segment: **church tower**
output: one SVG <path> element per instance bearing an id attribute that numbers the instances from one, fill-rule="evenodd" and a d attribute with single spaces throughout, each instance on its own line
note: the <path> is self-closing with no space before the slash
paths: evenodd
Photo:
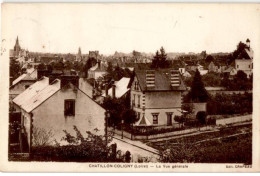
<path id="1" fill-rule="evenodd" d="M 77 56 L 76 57 L 76 61 L 80 62 L 82 58 L 81 52 L 81 48 L 79 47 Z"/>
<path id="2" fill-rule="evenodd" d="M 14 48 L 14 54 L 15 56 L 19 56 L 19 52 L 21 51 L 21 46 L 20 48 L 19 42 L 18 35 L 16 41 Z"/>

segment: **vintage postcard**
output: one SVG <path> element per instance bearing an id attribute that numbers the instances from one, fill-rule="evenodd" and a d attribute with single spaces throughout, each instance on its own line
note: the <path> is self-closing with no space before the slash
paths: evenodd
<path id="1" fill-rule="evenodd" d="M 228 4 L 136 3 L 3 3 L 1 21 L 0 98 L 0 170 L 4 172 L 167 172 L 260 172 L 260 167 L 260 111 L 259 93 L 260 45 L 260 4 Z"/>

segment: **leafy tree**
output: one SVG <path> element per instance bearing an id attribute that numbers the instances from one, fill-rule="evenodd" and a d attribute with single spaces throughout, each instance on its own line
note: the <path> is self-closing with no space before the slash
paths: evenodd
<path id="1" fill-rule="evenodd" d="M 209 97 L 207 92 L 202 81 L 201 76 L 198 70 L 197 69 L 193 79 L 191 89 L 188 94 L 187 96 L 189 101 L 194 102 L 205 102 L 207 101 Z"/>
<path id="2" fill-rule="evenodd" d="M 130 107 L 130 102 L 131 101 L 127 102 L 128 98 L 112 98 L 109 96 L 105 98 L 103 103 L 103 107 L 110 112 L 110 116 L 109 123 L 110 126 L 118 126 L 121 122 L 121 120 L 124 120 L 125 124 L 130 125 L 134 123 L 139 120 L 136 115 L 135 111 L 133 111 Z"/>
<path id="3" fill-rule="evenodd" d="M 85 77 L 88 77 L 88 71 L 95 63 L 96 65 L 96 61 L 97 62 L 95 58 L 89 58 L 86 62 L 83 68 L 84 71 L 83 72 L 85 73 Z"/>
<path id="4" fill-rule="evenodd" d="M 16 60 L 12 59 L 11 58 L 10 65 L 10 76 L 14 78 L 15 79 L 18 77 L 21 71 L 21 68 L 19 64 Z"/>
<path id="5" fill-rule="evenodd" d="M 71 62 L 68 60 L 66 60 L 64 64 L 65 69 L 70 70 L 71 70 L 73 66 L 72 62 Z"/>
<path id="6" fill-rule="evenodd" d="M 242 81 L 247 81 L 248 79 L 247 80 L 247 75 L 241 70 L 239 70 L 236 75 L 235 77 L 236 79 L 240 79 Z"/>
<path id="7" fill-rule="evenodd" d="M 197 119 L 200 124 L 202 125 L 206 124 L 206 119 L 207 115 L 205 111 L 199 111 L 196 116 Z"/>
<path id="8" fill-rule="evenodd" d="M 247 46 L 246 44 L 240 41 L 237 46 L 236 50 L 232 53 L 231 57 L 229 56 L 227 60 L 228 60 L 228 64 L 230 64 L 244 51 Z"/>
<path id="9" fill-rule="evenodd" d="M 64 68 L 64 63 L 61 61 L 54 63 L 53 68 L 56 70 L 64 70 L 65 66 Z"/>
<path id="10" fill-rule="evenodd" d="M 43 146 L 33 147 L 30 160 L 35 161 L 62 161 L 85 162 L 129 162 L 131 159 L 131 154 L 129 151 L 124 154 L 121 150 L 117 150 L 117 146 L 116 144 L 107 145 L 110 143 L 112 142 L 112 134 L 108 134 L 108 144 L 106 143 L 106 137 L 101 135 L 94 134 L 89 131 L 86 131 L 87 137 L 85 138 L 75 125 L 74 128 L 76 135 L 74 136 L 65 130 L 63 130 L 65 135 L 62 139 L 69 145 L 65 145 L 61 146 L 56 140 L 56 146 Z"/>
<path id="11" fill-rule="evenodd" d="M 214 61 L 214 57 L 212 55 L 208 55 L 205 60 L 207 62 L 205 63 L 209 63 L 213 61 Z"/>
<path id="12" fill-rule="evenodd" d="M 45 64 L 41 63 L 40 63 L 37 68 L 39 69 L 37 70 L 45 70 Z"/>

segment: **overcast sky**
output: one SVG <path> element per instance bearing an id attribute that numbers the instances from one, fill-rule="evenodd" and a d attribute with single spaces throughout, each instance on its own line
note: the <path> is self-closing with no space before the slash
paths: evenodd
<path id="1" fill-rule="evenodd" d="M 99 50 L 101 54 L 113 54 L 115 51 L 128 53 L 134 50 L 153 53 L 163 45 L 167 52 L 200 52 L 205 49 L 208 53 L 217 52 L 229 52 L 234 50 L 239 41 L 244 41 L 249 37 L 253 49 L 256 47 L 255 40 L 259 40 L 259 13 L 256 13 L 257 8 L 249 5 L 233 5 L 232 7 L 227 5 L 205 5 L 199 4 L 195 5 L 171 4 L 86 4 L 61 4 L 57 5 L 53 4 L 35 4 L 31 5 L 27 4 L 19 5 L 7 5 L 3 7 L 3 29 L 4 35 L 2 37 L 6 39 L 9 47 L 14 47 L 16 36 L 19 36 L 20 43 L 21 47 L 32 51 L 64 53 L 76 53 L 80 46 L 83 54 L 88 53 L 89 50 Z"/>

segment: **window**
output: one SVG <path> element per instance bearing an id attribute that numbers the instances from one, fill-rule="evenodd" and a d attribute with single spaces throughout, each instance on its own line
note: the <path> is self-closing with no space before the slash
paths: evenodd
<path id="1" fill-rule="evenodd" d="M 134 90 L 138 90 L 138 82 L 136 80 L 134 83 Z"/>
<path id="2" fill-rule="evenodd" d="M 249 67 L 250 69 L 250 64 Z"/>
<path id="3" fill-rule="evenodd" d="M 239 65 L 237 65 L 237 68 L 239 68 Z"/>
<path id="4" fill-rule="evenodd" d="M 65 100 L 64 105 L 64 115 L 67 116 L 75 116 L 75 100 Z"/>
<path id="5" fill-rule="evenodd" d="M 165 113 L 167 114 L 167 124 L 168 126 L 172 125 L 172 114 L 174 113 L 170 112 Z"/>
<path id="6" fill-rule="evenodd" d="M 140 108 L 140 95 L 138 95 L 138 108 Z"/>
<path id="7" fill-rule="evenodd" d="M 158 117 L 159 113 L 152 113 L 153 119 L 153 124 L 158 124 Z"/>
<path id="8" fill-rule="evenodd" d="M 135 105 L 135 94 L 133 94 L 132 106 L 134 107 Z"/>

